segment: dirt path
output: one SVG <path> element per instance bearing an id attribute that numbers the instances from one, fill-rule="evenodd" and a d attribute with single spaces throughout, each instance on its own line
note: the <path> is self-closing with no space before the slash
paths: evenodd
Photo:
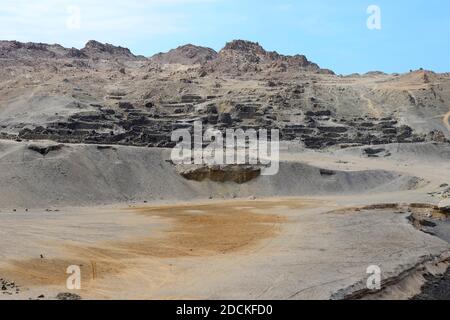
<path id="1" fill-rule="evenodd" d="M 379 119 L 380 117 L 381 119 L 381 114 L 379 110 L 375 106 L 372 100 L 367 97 L 366 94 L 362 94 L 361 97 L 363 100 L 367 101 L 367 105 L 372 116 Z"/>
<path id="2" fill-rule="evenodd" d="M 447 129 L 450 131 L 450 110 L 443 118 L 443 122 Z"/>

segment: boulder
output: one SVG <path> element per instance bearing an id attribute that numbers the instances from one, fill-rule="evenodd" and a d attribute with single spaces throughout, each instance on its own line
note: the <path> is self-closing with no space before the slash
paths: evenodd
<path id="1" fill-rule="evenodd" d="M 218 118 L 219 123 L 227 125 L 231 125 L 233 122 L 232 118 L 230 113 L 223 113 L 219 115 L 219 120 Z"/>
<path id="2" fill-rule="evenodd" d="M 439 210 L 443 212 L 448 215 L 449 213 L 450 215 L 450 199 L 444 199 L 446 200 L 442 200 L 438 205 Z"/>

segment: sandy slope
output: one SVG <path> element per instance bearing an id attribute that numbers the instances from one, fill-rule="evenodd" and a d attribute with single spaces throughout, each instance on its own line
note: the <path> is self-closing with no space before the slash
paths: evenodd
<path id="1" fill-rule="evenodd" d="M 170 150 L 116 146 L 106 149 L 93 145 L 62 145 L 59 149 L 44 155 L 29 149 L 30 145 L 43 147 L 58 145 L 50 142 L 36 142 L 20 143 L 4 141 L 0 144 L 0 207 L 11 208 L 42 208 L 64 206 L 78 206 L 97 205 L 138 201 L 182 201 L 198 199 L 247 197 L 254 196 L 261 197 L 359 193 L 377 188 L 383 188 L 387 191 L 402 190 L 414 187 L 414 175 L 403 175 L 387 170 L 340 171 L 329 175 L 322 175 L 319 167 L 298 162 L 281 162 L 279 174 L 268 177 L 262 176 L 246 184 L 202 182 L 194 182 L 183 179 L 169 162 L 170 158 Z"/>
<path id="2" fill-rule="evenodd" d="M 436 203 L 440 200 L 427 194 L 450 180 L 448 145 L 425 144 L 384 146 L 392 153 L 390 157 L 369 159 L 357 148 L 333 152 L 283 152 L 281 170 L 278 176 L 258 178 L 247 185 L 188 182 L 178 176 L 166 159 L 165 150 L 120 147 L 99 150 L 97 146 L 69 145 L 43 156 L 27 148 L 27 143 L 2 142 L 1 146 L 2 202 L 0 217 L 0 277 L 16 282 L 20 289 L 18 294 L 0 296 L 9 299 L 35 298 L 42 294 L 47 298 L 54 298 L 58 292 L 65 292 L 66 267 L 74 264 L 82 266 L 82 290 L 74 292 L 85 298 L 129 298 L 145 299 L 160 298 L 329 299 L 339 293 L 360 289 L 367 278 L 366 270 L 369 265 L 380 265 L 384 279 L 394 278 L 430 257 L 437 257 L 450 251 L 448 243 L 414 228 L 407 218 L 411 214 L 406 207 L 353 208 L 382 203 Z M 202 200 L 212 195 L 217 199 L 249 196 L 251 191 L 258 200 Z M 321 176 L 319 167 L 337 171 L 331 176 Z M 171 205 L 143 204 L 144 200 L 173 203 Z M 46 206 L 56 205 L 58 211 L 45 211 Z M 94 207 L 102 202 L 115 205 Z M 186 202 L 173 205 L 175 199 Z"/>

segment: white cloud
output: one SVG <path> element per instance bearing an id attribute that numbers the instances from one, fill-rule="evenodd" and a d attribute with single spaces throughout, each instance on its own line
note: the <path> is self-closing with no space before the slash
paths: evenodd
<path id="1" fill-rule="evenodd" d="M 116 0 L 99 0 L 95 1 L 85 0 L 0 0 L 0 39 L 26 41 L 57 42 L 67 46 L 78 46 L 89 39 L 107 40 L 114 43 L 120 43 L 127 39 L 167 35 L 184 32 L 188 30 L 190 22 L 190 16 L 184 12 L 192 5 L 213 3 L 217 0 L 130 0 L 126 1 Z M 74 12 L 67 10 L 71 7 L 79 7 L 79 27 L 73 28 Z"/>

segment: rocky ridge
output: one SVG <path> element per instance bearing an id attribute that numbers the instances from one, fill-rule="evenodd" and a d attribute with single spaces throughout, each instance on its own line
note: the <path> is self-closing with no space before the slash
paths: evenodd
<path id="1" fill-rule="evenodd" d="M 286 56 L 267 51 L 257 43 L 235 39 L 217 53 L 212 49 L 188 45 L 148 58 L 136 56 L 128 49 L 90 40 L 83 49 L 68 49 L 61 46 L 10 41 L 0 41 L 0 65 L 4 71 L 0 78 L 0 138 L 19 140 L 51 140 L 62 143 L 117 144 L 156 147 L 172 147 L 171 132 L 184 127 L 191 130 L 194 122 L 199 121 L 207 128 L 225 129 L 229 128 L 256 129 L 279 129 L 282 141 L 294 141 L 305 148 L 318 149 L 333 147 L 344 148 L 348 146 L 422 142 L 426 141 L 447 142 L 450 135 L 447 113 L 450 100 L 450 75 L 421 70 L 402 75 L 390 75 L 374 72 L 365 75 L 339 76 L 319 67 L 302 55 Z M 383 153 L 368 153 L 370 157 L 384 156 Z"/>
<path id="2" fill-rule="evenodd" d="M 217 52 L 210 48 L 203 47 L 197 46 L 191 44 L 187 44 L 171 50 L 166 53 L 160 53 L 155 55 L 150 58 L 154 62 L 162 64 L 176 64 L 189 65 L 204 64 L 208 62 L 217 58 Z"/>

